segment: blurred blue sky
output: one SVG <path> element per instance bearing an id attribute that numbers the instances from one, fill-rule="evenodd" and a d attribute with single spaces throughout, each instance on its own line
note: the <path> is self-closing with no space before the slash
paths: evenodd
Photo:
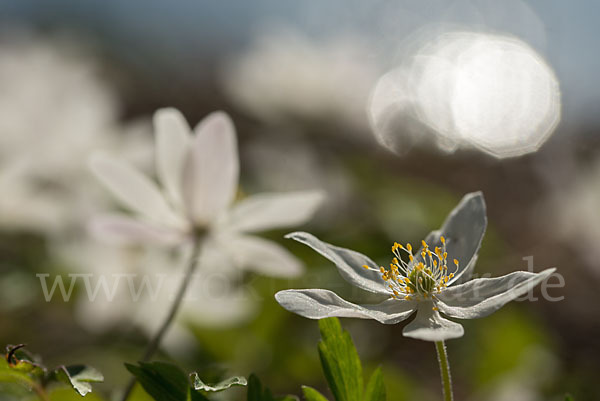
<path id="1" fill-rule="evenodd" d="M 226 1 L 176 0 L 129 0 L 125 1 L 95 0 L 5 0 L 0 2 L 1 25 L 24 23 L 47 27 L 61 27 L 82 31 L 95 38 L 128 61 L 140 65 L 150 65 L 174 73 L 201 74 L 201 56 L 231 53 L 242 47 L 259 31 L 270 24 L 290 25 L 312 37 L 349 33 L 368 38 L 372 46 L 373 55 L 387 68 L 392 67 L 402 58 L 401 48 L 408 36 L 426 26 L 445 24 L 512 34 L 528 43 L 544 56 L 557 73 L 563 94 L 563 124 L 574 125 L 599 123 L 600 87 L 596 74 L 600 69 L 600 56 L 597 43 L 600 33 L 597 16 L 600 12 L 600 1 L 526 0 L 463 0 L 459 1 L 425 0 L 420 1 L 352 0 L 299 1 L 285 0 Z"/>

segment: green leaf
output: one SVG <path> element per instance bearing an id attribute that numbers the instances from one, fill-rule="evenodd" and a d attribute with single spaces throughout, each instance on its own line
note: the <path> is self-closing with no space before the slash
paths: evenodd
<path id="1" fill-rule="evenodd" d="M 251 374 L 248 380 L 247 401 L 260 401 L 262 398 L 262 385 L 257 377 L 253 374 Z"/>
<path id="2" fill-rule="evenodd" d="M 210 392 L 216 392 L 225 390 L 233 386 L 246 386 L 247 384 L 245 377 L 239 376 L 235 376 L 222 381 L 216 384 L 212 385 L 207 385 L 201 380 L 196 372 L 194 372 L 190 374 L 193 382 L 193 386 L 195 390 L 200 390 Z"/>
<path id="3" fill-rule="evenodd" d="M 275 397 L 271 393 L 270 389 L 263 387 L 260 381 L 256 375 L 251 374 L 248 379 L 247 401 L 298 401 L 297 397 L 291 395 Z"/>
<path id="4" fill-rule="evenodd" d="M 574 401 L 574 398 L 569 394 L 565 394 L 565 401 Z"/>
<path id="5" fill-rule="evenodd" d="M 313 388 L 308 386 L 302 386 L 303 395 L 306 400 L 307 401 L 328 401 L 326 397 L 321 394 L 320 392 Z"/>
<path id="6" fill-rule="evenodd" d="M 12 370 L 7 362 L 4 358 L 0 358 L 0 383 L 19 383 L 25 385 L 30 391 L 33 381 L 30 376 L 25 373 L 18 371 Z"/>
<path id="7" fill-rule="evenodd" d="M 360 360 L 351 338 L 348 332 L 342 329 L 338 319 L 336 318 L 327 318 L 319 320 L 319 326 L 322 339 L 319 344 L 319 353 L 323 370 L 336 401 L 361 401 L 363 393 L 363 385 L 362 368 Z"/>
<path id="8" fill-rule="evenodd" d="M 386 401 L 386 391 L 383 378 L 381 367 L 378 367 L 371 376 L 365 391 L 364 401 Z"/>
<path id="9" fill-rule="evenodd" d="M 27 391 L 31 391 L 36 384 L 36 382 L 26 373 L 19 371 L 10 369 L 9 365 L 2 359 L 0 359 L 0 383 L 15 383 L 20 385 L 27 389 Z"/>
<path id="10" fill-rule="evenodd" d="M 125 364 L 127 370 L 133 374 L 145 391 L 157 401 L 188 401 L 188 395 L 190 387 L 187 376 L 183 371 L 176 366 L 168 363 L 160 362 L 145 363 L 141 362 L 138 366 L 129 364 Z"/>
<path id="11" fill-rule="evenodd" d="M 6 348 L 6 358 L 0 364 L 0 381 L 10 381 L 17 382 L 31 389 L 43 389 L 47 383 L 54 381 L 62 382 L 68 385 L 77 392 L 78 396 L 84 396 L 88 394 L 92 391 L 92 387 L 90 383 L 101 382 L 105 379 L 100 372 L 89 366 L 82 365 L 60 366 L 48 372 L 38 359 L 24 349 L 24 344 L 14 345 L 8 345 Z"/>
<path id="12" fill-rule="evenodd" d="M 92 387 L 90 383 L 101 382 L 104 380 L 102 373 L 92 367 L 83 365 L 73 365 L 71 366 L 60 366 L 55 369 L 51 378 L 61 381 L 72 386 L 74 390 L 82 396 L 84 396 L 92 391 Z"/>
<path id="13" fill-rule="evenodd" d="M 35 378 L 42 379 L 46 374 L 46 368 L 41 364 L 39 360 L 26 350 L 24 348 L 26 344 L 21 344 L 17 345 L 6 345 L 6 360 L 8 365 L 11 370 L 29 374 Z"/>
<path id="14" fill-rule="evenodd" d="M 268 389 L 263 390 L 262 384 L 256 375 L 252 374 L 249 377 L 248 382 L 247 401 L 274 401 L 272 395 Z"/>

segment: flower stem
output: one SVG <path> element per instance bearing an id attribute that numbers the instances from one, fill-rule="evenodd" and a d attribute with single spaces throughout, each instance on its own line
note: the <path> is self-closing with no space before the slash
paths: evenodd
<path id="1" fill-rule="evenodd" d="M 148 345 L 140 361 L 143 362 L 148 362 L 158 349 L 163 338 L 175 317 L 184 298 L 185 293 L 190 282 L 193 274 L 196 269 L 198 263 L 197 262 L 202 244 L 202 237 L 197 235 L 194 239 L 194 243 L 192 253 L 187 265 L 186 271 L 175 298 L 172 304 L 169 312 L 165 320 Z M 126 401 L 131 393 L 136 382 L 136 378 L 132 377 L 128 384 L 121 400 Z"/>
<path id="2" fill-rule="evenodd" d="M 444 396 L 444 401 L 453 401 L 453 397 L 451 379 L 449 364 L 445 345 L 443 340 L 435 343 L 439 363 L 440 367 L 440 373 L 442 381 L 443 390 Z"/>

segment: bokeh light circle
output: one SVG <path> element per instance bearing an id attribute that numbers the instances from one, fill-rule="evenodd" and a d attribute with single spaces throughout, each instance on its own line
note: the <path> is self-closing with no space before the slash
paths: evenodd
<path id="1" fill-rule="evenodd" d="M 446 151 L 462 147 L 473 147 L 499 158 L 518 156 L 536 151 L 551 135 L 560 120 L 560 93 L 558 81 L 551 68 L 529 45 L 513 37 L 467 32 L 453 32 L 440 35 L 434 40 L 421 47 L 400 70 L 408 72 L 403 74 L 389 73 L 382 77 L 372 93 L 369 109 L 372 128 L 380 142 L 398 153 L 401 143 L 414 143 L 414 129 L 404 129 L 403 123 L 415 127 L 414 119 L 418 120 L 429 129 L 423 129 L 421 135 L 425 138 L 431 139 Z M 389 121 L 395 121 L 395 129 L 389 129 Z M 408 131 L 410 139 L 393 137 L 405 136 Z"/>

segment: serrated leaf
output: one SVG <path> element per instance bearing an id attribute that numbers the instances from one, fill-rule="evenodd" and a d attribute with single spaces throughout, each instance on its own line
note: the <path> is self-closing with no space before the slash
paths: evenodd
<path id="1" fill-rule="evenodd" d="M 241 376 L 235 376 L 222 381 L 213 385 L 209 385 L 205 383 L 201 380 L 196 372 L 189 374 L 192 379 L 194 389 L 203 391 L 212 392 L 217 392 L 225 390 L 233 386 L 246 386 L 247 382 L 246 378 Z"/>
<path id="2" fill-rule="evenodd" d="M 304 397 L 306 401 L 328 401 L 326 397 L 321 394 L 320 392 L 313 388 L 308 386 L 302 386 L 302 389 Z"/>
<path id="3" fill-rule="evenodd" d="M 190 387 L 186 374 L 176 366 L 168 363 L 160 362 L 152 362 L 150 363 L 142 363 L 138 366 L 129 364 L 125 364 L 127 370 L 133 374 L 147 393 L 157 401 L 187 401 Z"/>
<path id="4" fill-rule="evenodd" d="M 363 390 L 362 365 L 349 333 L 341 328 L 340 321 L 336 318 L 328 318 L 319 320 L 319 326 L 322 339 L 319 344 L 319 353 L 323 370 L 336 401 L 361 401 Z"/>
<path id="5" fill-rule="evenodd" d="M 379 366 L 372 374 L 369 380 L 367 387 L 365 391 L 364 401 L 386 401 L 386 391 L 381 368 Z"/>
<path id="6" fill-rule="evenodd" d="M 53 373 L 54 378 L 72 386 L 74 390 L 82 396 L 84 396 L 92 391 L 92 387 L 90 383 L 101 382 L 105 379 L 101 373 L 93 367 L 82 365 L 73 365 L 71 366 L 60 366 L 55 369 Z"/>

